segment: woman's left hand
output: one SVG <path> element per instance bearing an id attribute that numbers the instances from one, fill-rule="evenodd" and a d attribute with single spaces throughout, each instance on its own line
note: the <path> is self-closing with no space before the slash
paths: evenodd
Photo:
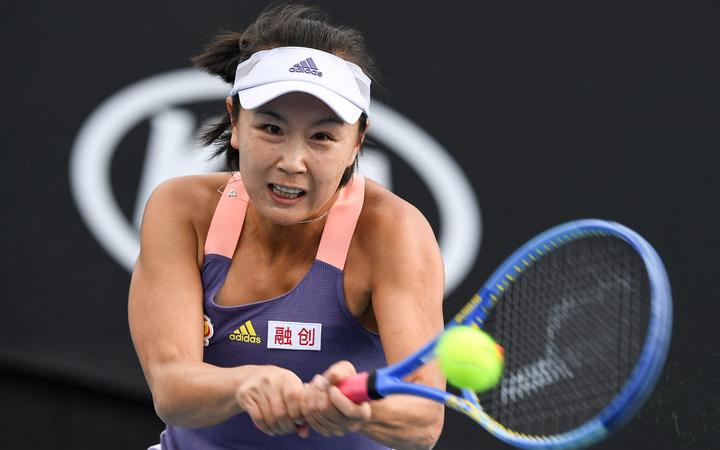
<path id="1" fill-rule="evenodd" d="M 341 361 L 332 365 L 322 374 L 316 375 L 311 382 L 305 385 L 305 393 L 302 407 L 302 413 L 308 423 L 314 430 L 327 437 L 344 435 L 350 432 L 357 432 L 365 422 L 371 418 L 371 408 L 368 402 L 357 404 L 350 400 L 335 386 L 345 379 L 355 375 L 356 371 L 353 365 L 347 361 Z"/>

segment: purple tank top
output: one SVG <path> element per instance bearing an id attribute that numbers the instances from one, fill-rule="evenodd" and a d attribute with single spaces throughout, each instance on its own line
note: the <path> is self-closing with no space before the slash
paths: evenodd
<path id="1" fill-rule="evenodd" d="M 358 371 L 366 371 L 386 365 L 383 348 L 378 335 L 364 329 L 349 312 L 344 296 L 343 269 L 350 241 L 361 209 L 364 196 L 364 179 L 358 174 L 342 190 L 327 219 L 317 256 L 311 268 L 293 289 L 278 297 L 249 304 L 227 307 L 216 304 L 214 298 L 224 282 L 238 241 L 249 199 L 237 174 L 223 194 L 212 220 L 206 243 L 202 279 L 204 289 L 205 341 L 204 361 L 224 368 L 247 364 L 279 366 L 293 371 L 302 381 L 310 381 L 314 375 L 325 371 L 331 364 L 344 359 L 352 362 Z M 215 426 L 197 429 L 168 426 L 161 436 L 162 450 L 279 449 L 384 449 L 388 448 L 356 432 L 340 437 L 327 438 L 313 431 L 307 439 L 292 435 L 270 437 L 257 430 L 247 414 L 241 413 Z"/>

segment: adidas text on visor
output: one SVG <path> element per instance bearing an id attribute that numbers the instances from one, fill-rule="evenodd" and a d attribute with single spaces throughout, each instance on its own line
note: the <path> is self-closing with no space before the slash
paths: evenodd
<path id="1" fill-rule="evenodd" d="M 316 49 L 301 47 L 280 47 L 272 49 L 256 52 L 247 60 L 239 64 L 236 70 L 235 80 L 230 95 L 238 95 L 242 107 L 246 109 L 254 109 L 280 96 L 290 92 L 302 92 L 315 96 L 326 104 L 345 122 L 352 124 L 356 122 L 363 111 L 369 115 L 371 81 L 357 65 L 329 53 Z"/>

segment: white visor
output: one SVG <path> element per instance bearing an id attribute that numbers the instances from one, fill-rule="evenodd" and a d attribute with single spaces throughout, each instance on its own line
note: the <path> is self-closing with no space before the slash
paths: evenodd
<path id="1" fill-rule="evenodd" d="M 357 65 L 326 52 L 316 49 L 301 47 L 279 47 L 273 49 L 256 52 L 247 60 L 237 66 L 234 84 L 230 95 L 238 95 L 242 107 L 246 109 L 254 109 L 280 96 L 290 92 L 303 92 L 317 97 L 335 112 L 343 121 L 351 124 L 356 123 L 362 112 L 369 115 L 371 81 Z"/>

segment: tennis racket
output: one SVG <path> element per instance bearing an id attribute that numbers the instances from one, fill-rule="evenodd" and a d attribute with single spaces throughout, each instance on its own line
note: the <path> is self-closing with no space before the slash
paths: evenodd
<path id="1" fill-rule="evenodd" d="M 529 241 L 509 257 L 450 322 L 445 330 L 458 325 L 474 325 L 486 330 L 504 348 L 505 362 L 503 377 L 495 388 L 478 396 L 467 388 L 459 395 L 404 381 L 404 377 L 433 359 L 438 336 L 417 352 L 401 362 L 345 380 L 338 386 L 345 395 L 357 402 L 380 398 L 393 394 L 410 394 L 434 400 L 467 415 L 496 437 L 514 446 L 532 449 L 553 449 L 585 447 L 609 435 L 627 422 L 649 395 L 662 369 L 671 336 L 672 308 L 669 282 L 663 265 L 657 253 L 641 236 L 620 224 L 598 220 L 579 220 L 554 227 Z"/>

